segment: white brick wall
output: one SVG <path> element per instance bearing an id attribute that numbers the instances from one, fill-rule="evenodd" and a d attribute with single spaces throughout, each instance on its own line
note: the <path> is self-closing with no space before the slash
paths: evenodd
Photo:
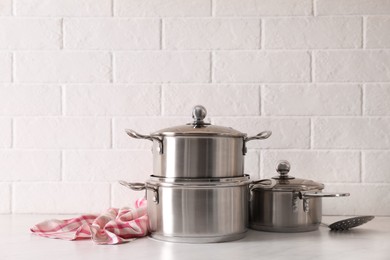
<path id="1" fill-rule="evenodd" d="M 119 52 L 115 53 L 113 65 L 115 69 L 114 74 L 114 82 L 125 83 L 153 83 L 157 82 L 176 83 L 192 83 L 190 82 L 204 83 L 210 81 L 210 54 L 207 52 L 192 52 L 184 51 L 180 52 L 176 51 L 155 51 L 153 52 Z"/>
<path id="2" fill-rule="evenodd" d="M 82 49 L 89 50 L 93 49 L 106 50 L 110 50 L 114 49 L 119 50 L 124 50 L 128 49 L 133 50 L 144 49 L 159 49 L 160 45 L 160 37 L 159 33 L 160 27 L 160 19 L 126 19 L 98 18 L 90 19 L 82 18 L 80 19 L 64 19 L 64 49 Z"/>
<path id="3" fill-rule="evenodd" d="M 25 49 L 30 50 L 55 49 L 59 49 L 62 40 L 61 31 L 61 19 L 33 18 L 22 18 L 18 19 L 8 18 L 0 18 L 0 49 L 21 50 Z"/>
<path id="4" fill-rule="evenodd" d="M 16 53 L 14 59 L 14 66 L 15 82 L 25 82 L 48 83 L 52 82 L 71 83 L 102 83 L 109 82 L 112 76 L 111 73 L 111 56 L 105 52 L 95 52 L 65 51 L 57 52 L 51 51 L 29 52 L 25 51 Z"/>
<path id="5" fill-rule="evenodd" d="M 258 49 L 260 42 L 260 23 L 259 19 L 220 19 L 214 18 L 196 19 L 183 18 L 181 19 L 166 19 L 163 24 L 165 36 L 164 38 L 163 47 L 167 49 L 185 49 L 189 50 L 204 49 Z"/>
<path id="6" fill-rule="evenodd" d="M 251 136 L 265 130 L 273 130 L 273 136 L 267 140 L 250 142 L 245 166 L 252 179 L 275 176 L 275 165 L 279 159 L 289 159 L 292 165 L 291 175 L 325 183 L 327 191 L 351 192 L 350 198 L 324 200 L 324 214 L 363 214 L 390 215 L 390 178 L 388 172 L 390 165 L 390 0 L 203 0 L 0 0 L 0 213 L 83 213 L 99 212 L 110 206 L 132 205 L 143 193 L 132 192 L 117 184 L 117 180 L 144 181 L 152 172 L 151 141 L 130 139 L 123 130 L 128 127 L 145 134 L 167 127 L 191 122 L 191 107 L 197 104 L 204 104 L 209 112 L 207 120 L 214 124 L 233 127 Z"/>
<path id="7" fill-rule="evenodd" d="M 214 77 L 216 82 L 231 82 L 238 83 L 242 82 L 249 83 L 272 82 L 308 82 L 310 79 L 310 56 L 308 52 L 288 51 L 283 52 L 267 51 L 239 51 L 233 52 L 221 51 L 214 54 Z"/>
<path id="8" fill-rule="evenodd" d="M 319 49 L 338 48 L 342 49 L 347 48 L 351 49 L 361 47 L 362 43 L 362 17 L 305 17 L 303 18 L 268 18 L 264 19 L 264 33 L 266 36 L 264 39 L 265 48 L 270 49 Z"/>
<path id="9" fill-rule="evenodd" d="M 0 82 L 10 82 L 12 79 L 12 54 L 8 52 L 1 52 L 0 50 L 0 69 L 1 67 L 0 74 Z"/>
<path id="10" fill-rule="evenodd" d="M 14 4 L 14 13 L 18 16 L 85 16 L 110 16 L 112 13 L 112 0 L 13 0 Z"/>
<path id="11" fill-rule="evenodd" d="M 0 116 L 0 148 L 10 148 L 10 147 L 12 143 L 12 120 L 8 118 L 1 118 Z"/>
<path id="12" fill-rule="evenodd" d="M 114 16 L 144 17 L 161 17 L 184 16 L 210 16 L 211 12 L 211 0 L 195 0 L 191 1 L 171 0 L 151 0 L 147 1 L 139 0 L 113 0 L 114 4 Z"/>

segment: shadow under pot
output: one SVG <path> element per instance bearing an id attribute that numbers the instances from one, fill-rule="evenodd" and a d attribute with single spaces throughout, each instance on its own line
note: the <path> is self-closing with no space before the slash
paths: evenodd
<path id="1" fill-rule="evenodd" d="M 192 113 L 194 121 L 185 125 L 176 126 L 159 130 L 148 135 L 142 135 L 130 129 L 126 129 L 126 133 L 132 138 L 145 139 L 153 142 L 153 173 L 155 176 L 179 178 L 213 178 L 236 177 L 244 176 L 244 157 L 247 151 L 247 146 L 248 141 L 266 139 L 271 135 L 271 131 L 264 131 L 254 136 L 249 137 L 245 134 L 230 127 L 218 126 L 203 122 L 207 112 L 203 106 L 195 106 Z"/>
<path id="2" fill-rule="evenodd" d="M 149 218 L 149 224 L 150 236 L 159 240 L 174 242 L 197 243 L 206 243 L 231 241 L 243 238 L 246 234 L 248 222 L 248 193 L 249 175 L 242 176 L 244 177 L 226 178 L 217 178 L 197 180 L 198 179 L 172 179 L 153 176 L 145 183 L 129 183 L 122 181 L 119 183 L 133 190 L 146 190 L 147 205 L 147 211 Z"/>
<path id="3" fill-rule="evenodd" d="M 249 186 L 250 191 L 249 208 L 249 228 L 257 230 L 275 232 L 304 232 L 317 230 L 322 220 L 322 198 L 327 197 L 342 197 L 349 196 L 349 193 L 325 193 L 321 191 L 324 189 L 324 184 L 310 180 L 300 179 L 288 175 L 290 168 L 289 162 L 285 161 L 280 161 L 277 166 L 277 171 L 279 175 L 269 179 L 260 180 L 252 182 Z"/>

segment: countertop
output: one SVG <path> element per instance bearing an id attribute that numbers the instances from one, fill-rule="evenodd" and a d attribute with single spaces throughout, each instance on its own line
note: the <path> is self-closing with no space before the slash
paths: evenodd
<path id="1" fill-rule="evenodd" d="M 62 219 L 72 217 L 67 215 L 56 216 L 52 215 L 0 215 L 0 260 L 39 259 L 92 259 L 97 260 L 106 259 L 167 259 L 171 260 L 178 259 L 211 259 L 215 260 L 222 259 L 257 259 L 297 259 L 301 260 L 308 259 L 371 259 L 390 259 L 390 217 L 378 217 L 362 226 L 344 232 L 334 232 L 325 227 L 320 227 L 318 231 L 299 233 L 274 233 L 249 230 L 245 238 L 231 242 L 207 244 L 187 244 L 156 241 L 147 237 L 141 238 L 129 243 L 118 245 L 96 245 L 91 240 L 71 241 L 43 238 L 30 233 L 29 228 L 34 224 L 50 218 L 57 218 Z M 345 216 L 324 216 L 322 222 L 329 223 L 346 218 Z"/>

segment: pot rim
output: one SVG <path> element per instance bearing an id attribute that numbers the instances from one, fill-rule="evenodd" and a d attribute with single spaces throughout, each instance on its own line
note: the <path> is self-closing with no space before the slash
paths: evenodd
<path id="1" fill-rule="evenodd" d="M 206 132 L 202 131 L 184 132 L 171 132 L 167 131 L 163 130 L 150 134 L 150 136 L 155 137 L 174 137 L 178 136 L 183 137 L 198 137 L 196 138 L 222 137 L 239 138 L 241 139 L 247 137 L 247 134 L 245 133 L 236 134 L 220 132 Z"/>
<path id="2" fill-rule="evenodd" d="M 250 182 L 250 176 L 246 174 L 246 175 L 238 177 L 216 178 L 184 178 L 164 177 L 151 175 L 149 180 L 145 181 L 148 184 L 160 186 L 181 187 L 192 187 L 196 188 L 205 187 L 224 187 L 242 185 L 248 185 Z"/>

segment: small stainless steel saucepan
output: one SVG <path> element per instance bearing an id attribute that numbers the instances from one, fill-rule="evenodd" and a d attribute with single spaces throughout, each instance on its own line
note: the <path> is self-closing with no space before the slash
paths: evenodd
<path id="1" fill-rule="evenodd" d="M 324 185 L 311 180 L 299 179 L 289 175 L 290 165 L 288 161 L 280 161 L 277 166 L 277 172 L 280 174 L 270 179 L 255 181 L 250 184 L 249 223 L 249 227 L 253 229 L 266 231 L 279 232 L 300 232 L 316 230 L 321 223 L 322 215 L 322 198 L 327 197 L 342 197 L 349 196 L 349 193 L 328 193 L 322 192 Z"/>

